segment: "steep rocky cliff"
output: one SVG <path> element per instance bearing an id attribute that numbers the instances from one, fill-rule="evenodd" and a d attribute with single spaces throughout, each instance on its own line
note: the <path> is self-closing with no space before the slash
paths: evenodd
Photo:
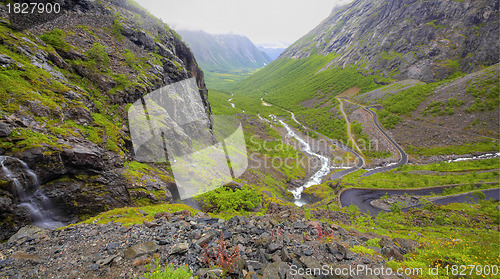
<path id="1" fill-rule="evenodd" d="M 42 188 L 66 219 L 77 219 L 116 207 L 137 204 L 141 205 L 172 200 L 172 195 L 169 191 L 174 185 L 167 164 L 154 167 L 133 161 L 132 146 L 128 129 L 127 110 L 130 104 L 152 91 L 171 83 L 195 77 L 206 112 L 211 114 L 203 74 L 190 50 L 173 30 L 132 1 L 120 0 L 101 1 L 77 0 L 63 2 L 62 14 L 47 21 L 38 20 L 36 25 L 28 26 L 21 24 L 17 18 L 9 17 L 4 6 L 0 6 L 0 121 L 0 155 L 16 157 L 27 163 L 39 178 Z M 9 178 L 2 172 L 0 176 L 0 241 L 30 221 L 26 211 L 16 205 L 19 199 Z M 5 160 L 6 167 L 19 177 L 23 177 L 17 160 Z"/>
<path id="2" fill-rule="evenodd" d="M 357 70 L 365 74 L 380 74 L 398 79 L 416 79 L 427 82 L 443 79 L 458 71 L 469 73 L 479 70 L 483 67 L 492 65 L 498 62 L 500 46 L 498 29 L 499 11 L 499 3 L 495 0 L 462 1 L 452 0 L 356 0 L 349 4 L 333 10 L 330 16 L 314 29 L 286 50 L 281 56 L 295 59 L 304 58 L 316 53 L 324 55 L 334 53 L 338 55 L 324 68 L 356 65 Z"/>

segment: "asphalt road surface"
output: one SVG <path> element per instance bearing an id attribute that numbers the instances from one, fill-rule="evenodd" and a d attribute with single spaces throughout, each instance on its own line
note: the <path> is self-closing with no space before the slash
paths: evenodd
<path id="1" fill-rule="evenodd" d="M 376 113 L 372 111 L 369 107 L 367 107 L 363 109 L 368 112 L 372 114 L 374 124 L 379 130 L 390 142 L 398 151 L 400 155 L 400 161 L 396 164 L 389 166 L 374 169 L 364 173 L 359 177 L 362 177 L 369 176 L 374 174 L 391 170 L 404 165 L 408 163 L 408 156 L 404 151 L 382 128 L 379 121 L 378 122 L 378 117 Z"/>
<path id="2" fill-rule="evenodd" d="M 403 195 L 407 194 L 411 196 L 420 196 L 431 195 L 431 193 L 438 194 L 442 193 L 444 189 L 449 187 L 444 186 L 439 188 L 433 188 L 417 190 L 392 190 L 366 189 L 349 189 L 343 192 L 340 197 L 340 202 L 343 207 L 353 205 L 358 206 L 362 212 L 366 213 L 369 212 L 371 216 L 376 216 L 382 209 L 372 206 L 370 202 L 374 200 L 378 199 L 386 194 L 391 195 Z M 463 193 L 465 194 L 454 195 L 449 197 L 445 196 L 432 202 L 441 205 L 452 203 L 459 203 L 470 202 L 470 198 L 477 200 L 473 193 Z M 500 188 L 493 188 L 491 189 L 481 190 L 485 195 L 487 199 L 500 200 Z M 402 210 L 407 212 L 408 208 Z M 421 207 L 419 205 L 413 207 Z"/>

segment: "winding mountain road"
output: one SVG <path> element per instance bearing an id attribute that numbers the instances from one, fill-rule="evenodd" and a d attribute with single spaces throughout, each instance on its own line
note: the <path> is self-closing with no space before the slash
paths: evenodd
<path id="1" fill-rule="evenodd" d="M 400 155 L 400 161 L 396 164 L 379 168 L 374 169 L 364 173 L 359 177 L 364 177 L 369 176 L 374 174 L 391 170 L 404 165 L 408 163 L 408 156 L 402 148 L 387 134 L 381 126 L 379 121 L 378 120 L 378 115 L 368 107 L 364 107 L 364 110 L 370 113 L 372 117 L 373 122 L 376 127 L 386 138 L 398 151 Z"/>
<path id="2" fill-rule="evenodd" d="M 404 195 L 423 196 L 442 193 L 446 188 L 458 185 L 446 185 L 421 189 L 382 189 L 360 188 L 347 188 L 339 193 L 338 202 L 341 207 L 352 205 L 358 206 L 362 212 L 368 212 L 373 216 L 384 210 L 372 205 L 371 202 L 378 199 L 389 192 L 392 195 Z M 331 180 L 339 179 L 346 175 L 361 169 L 365 164 L 362 154 L 352 136 L 348 119 L 343 106 L 342 97 L 336 97 L 340 104 L 341 112 L 347 123 L 348 135 L 351 140 L 358 151 L 354 150 L 340 142 L 332 139 L 318 132 L 311 129 L 314 132 L 345 151 L 352 153 L 357 159 L 356 165 L 350 168 L 332 174 Z M 378 120 L 378 115 L 373 111 L 370 106 L 365 106 L 353 103 L 354 104 L 363 107 L 363 109 L 371 114 L 374 125 L 398 151 L 400 158 L 399 163 L 371 170 L 359 176 L 366 177 L 374 174 L 391 170 L 408 163 L 408 156 L 404 151 L 385 131 Z M 463 203 L 478 199 L 473 192 L 472 192 L 432 199 L 432 203 L 442 205 L 452 203 Z M 486 199 L 500 200 L 500 188 L 481 190 L 479 191 L 485 194 Z M 307 128 L 296 119 L 294 113 L 285 109 L 281 108 L 291 114 L 292 119 L 298 124 L 305 128 Z M 401 210 L 406 211 L 410 208 L 420 207 L 421 205 L 410 207 Z M 262 97 L 261 101 L 263 105 L 272 105 L 264 102 Z"/>
<path id="3" fill-rule="evenodd" d="M 392 190 L 371 188 L 349 188 L 343 191 L 339 195 L 339 202 L 342 207 L 353 205 L 359 207 L 362 212 L 375 216 L 383 210 L 372 205 L 371 202 L 380 198 L 386 194 L 393 195 L 397 195 L 424 196 L 431 195 L 432 193 L 436 194 L 440 194 L 447 188 L 457 186 L 455 185 L 450 185 L 448 186 L 431 187 L 429 188 L 412 190 L 408 189 L 397 190 L 397 189 Z M 475 192 L 466 193 L 450 196 L 444 196 L 431 201 L 435 204 L 442 205 L 452 203 L 461 203 L 468 202 L 468 198 L 477 199 L 473 194 Z M 479 190 L 484 193 L 487 199 L 500 200 L 500 188 L 491 188 L 493 189 Z M 402 211 L 406 211 L 410 208 L 420 207 L 422 205 L 417 205 L 417 206 L 406 208 Z"/>

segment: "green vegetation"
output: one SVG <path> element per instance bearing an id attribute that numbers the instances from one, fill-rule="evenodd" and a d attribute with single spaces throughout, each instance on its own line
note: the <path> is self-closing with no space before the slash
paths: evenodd
<path id="1" fill-rule="evenodd" d="M 234 83 L 238 82 L 255 73 L 258 70 L 252 69 L 237 69 L 233 70 L 229 70 L 224 72 L 210 71 L 205 71 L 205 81 L 209 89 L 224 90 L 231 90 Z"/>
<path id="2" fill-rule="evenodd" d="M 366 246 L 370 246 L 375 247 L 382 248 L 379 243 L 381 239 L 379 238 L 374 238 L 367 240 L 365 243 Z"/>
<path id="3" fill-rule="evenodd" d="M 57 150 L 61 150 L 64 146 L 57 143 L 57 139 L 55 137 L 34 131 L 31 129 L 17 128 L 12 131 L 11 137 L 19 139 L 18 140 L 15 145 L 11 145 L 13 153 L 14 152 L 37 147 L 48 146 L 55 148 Z"/>
<path id="4" fill-rule="evenodd" d="M 384 109 L 391 113 L 399 115 L 407 115 L 416 110 L 419 105 L 428 97 L 433 93 L 436 87 L 443 83 L 441 82 L 434 82 L 436 83 L 422 84 L 418 84 L 414 86 L 404 90 L 395 95 L 392 95 L 383 101 L 382 102 Z"/>
<path id="5" fill-rule="evenodd" d="M 403 202 L 399 201 L 397 201 L 397 202 L 390 205 L 390 212 L 395 213 L 401 213 L 401 209 L 405 207 L 405 204 Z"/>
<path id="6" fill-rule="evenodd" d="M 384 109 L 384 110 L 377 111 L 377 113 L 380 123 L 386 128 L 390 129 L 394 129 L 397 124 L 401 121 L 401 117 L 390 112 Z"/>
<path id="7" fill-rule="evenodd" d="M 140 224 L 146 221 L 150 221 L 154 220 L 154 214 L 161 212 L 172 212 L 170 213 L 186 210 L 190 211 L 193 216 L 197 211 L 186 205 L 180 204 L 160 204 L 158 205 L 154 205 L 139 207 L 131 207 L 117 208 L 100 214 L 94 217 L 92 217 L 84 221 L 83 223 L 90 224 L 105 224 L 109 222 L 120 223 L 125 226 L 129 226 L 135 224 Z M 143 210 L 146 214 L 141 213 Z"/>
<path id="8" fill-rule="evenodd" d="M 405 238 L 411 238 L 419 242 L 421 246 L 411 253 L 401 262 L 388 262 L 388 266 L 394 269 L 402 267 L 419 268 L 438 267 L 442 270 L 448 265 L 498 265 L 500 261 L 498 256 L 500 253 L 498 241 L 500 235 L 497 231 L 485 229 L 485 227 L 498 226 L 499 220 L 498 202 L 484 200 L 474 204 L 451 204 L 444 206 L 436 206 L 425 209 L 411 209 L 406 213 L 380 213 L 375 220 L 378 232 L 382 234 L 392 232 L 393 236 L 400 235 Z M 424 272 L 423 278 L 433 278 Z M 466 273 L 468 276 L 471 268 L 467 267 Z M 473 274 L 470 278 L 482 278 Z"/>
<path id="9" fill-rule="evenodd" d="M 443 155 L 453 154 L 458 155 L 469 154 L 474 151 L 479 152 L 484 152 L 495 151 L 499 149 L 498 141 L 488 139 L 484 139 L 481 141 L 460 145 L 445 146 L 426 148 L 416 147 L 409 145 L 405 150 L 408 154 L 412 154 L 424 156 Z"/>
<path id="10" fill-rule="evenodd" d="M 120 150 L 119 146 L 123 146 L 124 142 L 120 135 L 120 129 L 118 128 L 121 123 L 114 123 L 110 120 L 111 116 L 107 116 L 100 114 L 95 113 L 91 115 L 94 119 L 96 125 L 103 127 L 105 133 L 103 138 L 106 143 L 106 149 L 112 151 L 119 152 Z"/>
<path id="11" fill-rule="evenodd" d="M 236 113 L 241 112 L 241 109 L 237 108 L 233 108 L 228 100 L 232 98 L 231 94 L 223 91 L 215 90 L 210 89 L 209 92 L 208 96 L 212 111 L 213 115 L 233 115 Z"/>
<path id="12" fill-rule="evenodd" d="M 370 255 L 374 255 L 375 251 L 369 248 L 365 247 L 361 245 L 354 245 L 350 250 L 355 253 L 361 253 Z"/>
<path id="13" fill-rule="evenodd" d="M 47 32 L 41 35 L 40 36 L 40 40 L 41 39 L 47 44 L 52 46 L 56 49 L 67 51 L 71 49 L 71 46 L 64 40 L 65 34 L 63 30 L 59 29 L 54 29 L 52 30 Z"/>
<path id="14" fill-rule="evenodd" d="M 342 69 L 322 69 L 337 55 L 333 54 L 325 56 L 315 54 L 307 58 L 297 60 L 289 59 L 283 59 L 277 60 L 248 78 L 234 85 L 235 95 L 234 99 L 236 106 L 241 108 L 250 113 L 256 112 L 265 115 L 260 100 L 263 96 L 265 101 L 274 105 L 294 112 L 299 120 L 308 126 L 330 137 L 347 141 L 344 120 L 336 114 L 332 108 L 337 105 L 334 96 L 352 87 L 362 88 L 361 92 L 367 92 L 381 86 L 375 83 L 375 78 L 383 79 L 379 77 L 361 75 L 354 67 Z M 306 107 L 300 103 L 315 98 L 322 102 L 313 109 Z M 249 107 L 245 106 L 251 101 L 245 100 L 241 95 L 254 100 Z M 239 103 L 239 98 L 244 99 L 245 103 Z"/>
<path id="15" fill-rule="evenodd" d="M 120 17 L 118 13 L 115 13 L 115 16 L 111 30 L 111 34 L 120 42 L 121 42 L 126 38 L 122 35 L 123 27 L 120 22 L 121 17 Z"/>
<path id="16" fill-rule="evenodd" d="M 432 20 L 434 21 L 428 22 L 425 24 L 432 27 L 435 29 L 442 29 L 447 27 L 443 25 L 436 25 L 435 22 L 437 20 Z"/>
<path id="17" fill-rule="evenodd" d="M 380 55 L 382 59 L 387 60 L 391 60 L 399 58 L 399 59 L 402 58 L 402 54 L 392 51 L 391 50 L 388 54 L 386 51 L 383 51 Z"/>
<path id="18" fill-rule="evenodd" d="M 453 115 L 454 113 L 454 107 L 458 107 L 462 105 L 463 105 L 464 101 L 462 100 L 458 101 L 456 97 L 452 97 L 447 100 L 446 104 L 442 102 L 438 101 L 434 101 L 430 104 L 424 109 L 423 114 L 425 116 L 429 114 L 434 115 L 446 115 L 444 114 Z"/>
<path id="19" fill-rule="evenodd" d="M 141 276 L 146 279 L 190 279 L 194 277 L 191 271 L 187 266 L 183 266 L 176 268 L 171 264 L 167 265 L 162 268 L 157 259 L 150 267 L 147 267 L 147 271 Z"/>
<path id="20" fill-rule="evenodd" d="M 230 213 L 238 211 L 246 211 L 250 210 L 254 208 L 262 202 L 262 199 L 258 192 L 250 187 L 246 186 L 241 189 L 237 189 L 233 190 L 226 187 L 221 187 L 215 190 L 208 192 L 197 197 L 198 200 L 202 200 L 204 205 L 208 208 L 213 209 L 209 211 L 218 213 L 223 212 L 228 212 Z"/>
<path id="21" fill-rule="evenodd" d="M 138 60 L 135 54 L 133 54 L 130 50 L 126 49 L 122 54 L 125 59 L 126 64 L 130 67 L 135 68 L 138 62 Z"/>
<path id="22" fill-rule="evenodd" d="M 94 43 L 94 44 L 91 49 L 89 49 L 86 53 L 89 58 L 93 60 L 93 61 L 98 67 L 102 67 L 106 68 L 109 67 L 110 63 L 110 59 L 107 53 L 106 54 L 107 47 L 103 45 L 100 43 Z"/>
<path id="23" fill-rule="evenodd" d="M 459 186 L 453 187 L 451 187 L 444 189 L 440 196 L 454 195 L 457 194 L 469 192 L 480 190 L 482 190 L 499 187 L 497 186 L 499 185 L 488 184 L 484 184 L 478 187 L 474 184 L 468 184 Z"/>
<path id="24" fill-rule="evenodd" d="M 466 112 L 470 113 L 480 111 L 493 110 L 499 107 L 500 103 L 500 76 L 496 74 L 494 66 L 487 69 L 485 74 L 477 79 L 469 81 L 465 92 L 475 97 L 475 100 L 471 107 L 467 108 Z"/>

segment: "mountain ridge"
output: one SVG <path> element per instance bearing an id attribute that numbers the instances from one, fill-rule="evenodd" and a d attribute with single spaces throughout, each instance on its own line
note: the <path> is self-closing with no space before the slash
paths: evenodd
<path id="1" fill-rule="evenodd" d="M 237 69 L 260 69 L 272 61 L 266 54 L 261 51 L 245 36 L 236 34 L 217 34 L 213 35 L 203 31 L 194 31 L 180 30 L 179 32 L 183 38 L 188 44 L 193 51 L 202 68 L 206 71 L 219 72 L 228 72 Z"/>
<path id="2" fill-rule="evenodd" d="M 333 9 L 331 15 L 311 31 L 289 47 L 279 58 L 303 58 L 315 53 L 326 55 L 332 53 L 339 54 L 325 68 L 354 66 L 364 75 L 377 74 L 398 79 L 417 79 L 427 82 L 443 79 L 459 71 L 466 73 L 480 70 L 482 66 L 491 66 L 498 61 L 500 45 L 498 30 L 498 1 L 491 0 L 473 1 L 433 0 L 427 1 L 411 0 L 395 1 L 372 0 L 368 1 L 357 0 L 347 5 Z"/>

